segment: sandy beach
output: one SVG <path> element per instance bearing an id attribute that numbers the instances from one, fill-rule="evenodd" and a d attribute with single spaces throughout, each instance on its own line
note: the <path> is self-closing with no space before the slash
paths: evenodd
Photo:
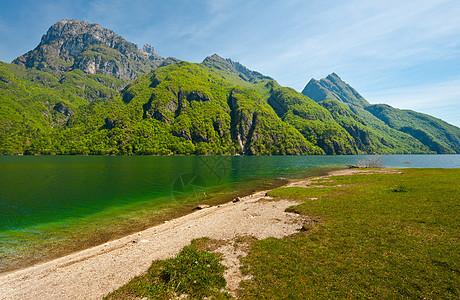
<path id="1" fill-rule="evenodd" d="M 231 293 L 236 290 L 240 281 L 244 279 L 239 271 L 239 256 L 244 256 L 245 252 L 231 243 L 237 238 L 248 236 L 260 239 L 271 237 L 279 238 L 296 233 L 303 225 L 307 217 L 285 211 L 288 207 L 299 204 L 288 200 L 272 201 L 266 195 L 266 191 L 261 191 L 232 202 L 199 210 L 184 216 L 104 244 L 24 269 L 0 275 L 0 299 L 99 299 L 126 283 L 132 278 L 145 272 L 154 260 L 171 258 L 194 239 L 205 237 L 226 241 L 222 247 L 215 251 L 223 253 L 224 263 L 228 268 L 225 275 L 228 283 L 227 287 Z M 289 183 L 288 186 L 308 186 L 312 179 L 307 179 Z M 343 170 L 332 173 L 328 176 L 353 174 L 362 171 L 354 170 Z"/>

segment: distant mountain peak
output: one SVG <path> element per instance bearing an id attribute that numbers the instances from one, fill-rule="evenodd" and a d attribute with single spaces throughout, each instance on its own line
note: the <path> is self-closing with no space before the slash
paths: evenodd
<path id="1" fill-rule="evenodd" d="M 209 62 L 219 62 L 225 65 L 229 65 L 228 66 L 236 64 L 230 59 L 226 59 L 222 57 L 215 53 L 205 58 L 202 63 Z"/>
<path id="2" fill-rule="evenodd" d="M 220 56 L 216 53 L 212 54 L 212 55 L 207 57 L 206 59 L 205 57 L 205 61 L 207 59 L 224 60 L 225 60 L 224 58 Z"/>
<path id="3" fill-rule="evenodd" d="M 332 73 L 325 78 L 320 79 L 322 80 L 311 79 L 305 87 L 302 93 L 317 102 L 329 99 L 333 99 L 352 105 L 360 106 L 364 107 L 370 104 L 353 88 L 342 80 L 336 73 Z"/>
<path id="4" fill-rule="evenodd" d="M 264 75 L 256 71 L 251 70 L 241 64 L 230 59 L 225 59 L 217 54 L 212 55 L 207 57 L 203 60 L 202 64 L 210 68 L 212 68 L 239 76 L 242 79 L 250 82 L 258 80 L 262 80 L 267 79 L 272 80 L 272 78 Z"/>
<path id="5" fill-rule="evenodd" d="M 340 76 L 338 75 L 334 72 L 330 74 L 325 78 L 330 80 L 332 79 L 339 80 L 341 80 Z"/>
<path id="6" fill-rule="evenodd" d="M 74 69 L 79 69 L 88 74 L 103 74 L 113 77 L 130 81 L 136 78 L 142 73 L 146 73 L 162 64 L 165 59 L 155 53 L 154 48 L 147 44 L 140 50 L 138 46 L 128 41 L 110 29 L 106 29 L 97 24 L 91 24 L 87 22 L 73 19 L 63 19 L 51 26 L 43 36 L 38 46 L 33 50 L 15 59 L 13 63 L 27 67 L 45 71 L 58 75 Z"/>

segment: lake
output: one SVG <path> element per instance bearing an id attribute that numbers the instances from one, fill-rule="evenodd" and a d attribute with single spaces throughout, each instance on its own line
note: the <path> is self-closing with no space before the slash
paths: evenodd
<path id="1" fill-rule="evenodd" d="M 341 168 L 376 156 L 353 156 L 121 156 L 0 156 L 0 272 L 12 270 L 105 242 L 111 239 L 145 228 L 191 211 L 194 206 L 201 203 L 218 204 L 257 190 L 275 187 L 290 179 L 321 174 L 332 168 Z M 386 167 L 460 168 L 460 155 L 387 155 L 379 157 Z"/>

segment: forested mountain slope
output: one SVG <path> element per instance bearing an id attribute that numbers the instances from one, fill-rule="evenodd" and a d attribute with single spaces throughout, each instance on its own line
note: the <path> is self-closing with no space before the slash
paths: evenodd
<path id="1" fill-rule="evenodd" d="M 313 79 L 307 84 L 302 93 L 307 96 L 320 103 L 321 101 L 334 99 L 345 104 L 358 116 L 363 120 L 364 124 L 373 129 L 376 133 L 380 132 L 383 136 L 387 136 L 386 143 L 390 138 L 397 142 L 402 141 L 413 144 L 413 141 L 407 138 L 408 135 L 417 140 L 431 151 L 437 153 L 460 153 L 460 129 L 441 120 L 428 115 L 408 110 L 402 110 L 383 104 L 372 105 L 360 95 L 357 91 L 341 80 L 339 76 L 333 73 L 325 78 L 318 80 Z"/>
<path id="2" fill-rule="evenodd" d="M 12 64 L 0 63 L 0 154 L 212 154 L 267 155 L 393 153 L 451 153 L 460 151 L 458 128 L 426 115 L 394 109 L 388 106 L 371 105 L 334 73 L 324 80 L 310 82 L 302 94 L 290 88 L 281 86 L 272 78 L 247 68 L 239 63 L 214 55 L 207 57 L 200 65 L 158 56 L 149 44 L 140 49 L 112 31 L 95 24 L 74 20 L 62 20 L 51 27 L 43 37 L 37 48 L 16 59 Z"/>

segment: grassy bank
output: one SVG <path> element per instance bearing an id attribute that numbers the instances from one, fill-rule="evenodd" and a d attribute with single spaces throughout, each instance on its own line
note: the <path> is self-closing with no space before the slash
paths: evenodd
<path id="1" fill-rule="evenodd" d="M 300 206 L 292 207 L 292 211 L 308 216 L 302 231 L 285 239 L 269 239 L 256 241 L 250 245 L 249 255 L 243 259 L 243 272 L 252 275 L 252 279 L 242 282 L 239 297 L 245 299 L 298 299 L 321 298 L 429 298 L 433 299 L 458 298 L 460 294 L 460 231 L 460 169 L 403 169 L 393 173 L 372 173 L 316 179 L 306 187 L 292 187 L 275 189 L 268 193 L 275 199 L 293 199 L 301 202 Z M 168 283 L 164 278 L 144 276 L 145 286 L 154 286 Z M 155 297 L 140 290 L 129 290 L 130 295 Z M 171 291 L 173 295 L 179 295 L 188 291 Z M 127 292 L 128 285 L 122 291 Z M 220 270 L 216 264 L 215 270 Z"/>

